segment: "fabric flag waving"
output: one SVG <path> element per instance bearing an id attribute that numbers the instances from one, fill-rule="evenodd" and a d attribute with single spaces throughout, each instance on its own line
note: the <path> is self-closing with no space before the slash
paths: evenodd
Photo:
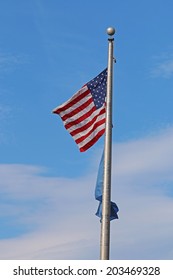
<path id="1" fill-rule="evenodd" d="M 95 192 L 95 199 L 99 201 L 100 202 L 96 214 L 98 217 L 102 218 L 102 197 L 103 181 L 104 163 L 104 154 L 103 152 L 102 157 L 100 163 L 98 172 L 96 185 Z M 119 210 L 116 204 L 117 203 L 111 202 L 110 208 L 111 206 L 110 213 L 110 220 L 117 219 L 118 219 L 118 215 L 117 214 Z"/>
<path id="2" fill-rule="evenodd" d="M 67 101 L 53 110 L 53 113 L 59 114 L 62 120 L 65 127 L 74 139 L 79 148 L 81 152 L 84 152 L 97 142 L 98 139 L 104 134 L 105 130 L 105 102 L 107 87 L 107 69 L 106 69 L 85 85 Z"/>

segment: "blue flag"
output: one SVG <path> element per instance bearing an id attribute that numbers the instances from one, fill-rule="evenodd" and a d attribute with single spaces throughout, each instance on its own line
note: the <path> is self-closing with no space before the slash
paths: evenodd
<path id="1" fill-rule="evenodd" d="M 103 152 L 102 157 L 99 166 L 99 168 L 97 178 L 95 192 L 95 199 L 99 201 L 99 205 L 96 214 L 98 217 L 102 218 L 102 196 L 103 182 L 104 164 L 104 154 Z M 117 213 L 119 210 L 116 204 L 117 203 L 115 203 L 111 201 L 110 219 L 110 220 L 117 219 L 118 219 L 118 217 Z"/>

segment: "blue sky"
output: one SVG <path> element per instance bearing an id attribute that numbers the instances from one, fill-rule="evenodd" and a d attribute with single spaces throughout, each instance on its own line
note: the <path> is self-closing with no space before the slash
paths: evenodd
<path id="1" fill-rule="evenodd" d="M 173 117 L 172 108 L 173 98 L 172 94 L 173 82 L 173 44 L 172 31 L 173 21 L 172 14 L 173 4 L 171 0 L 121 1 L 112 0 L 108 1 L 33 0 L 29 1 L 15 0 L 0 1 L 0 179 L 0 259 L 99 259 L 100 225 L 99 219 L 94 215 L 98 204 L 94 199 L 94 191 L 97 171 L 103 148 L 104 138 L 100 139 L 91 149 L 84 153 L 80 153 L 72 138 L 64 128 L 59 116 L 51 114 L 52 109 L 67 100 L 83 85 L 103 70 L 107 64 L 107 27 L 112 26 L 116 28 L 114 53 L 117 61 L 114 67 L 113 138 L 112 197 L 120 208 L 119 220 L 111 222 L 111 259 L 173 259 L 172 243 L 173 229 Z"/>

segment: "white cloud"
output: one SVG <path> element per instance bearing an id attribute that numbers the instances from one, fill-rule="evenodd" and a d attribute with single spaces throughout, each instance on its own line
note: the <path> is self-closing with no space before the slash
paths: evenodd
<path id="1" fill-rule="evenodd" d="M 0 240 L 0 259 L 99 259 L 99 249 L 100 227 L 99 219 L 94 214 L 98 204 L 94 199 L 94 189 L 96 174 L 89 174 L 84 177 L 71 179 L 45 176 L 46 170 L 38 167 L 23 165 L 0 165 L 0 189 L 2 202 L 0 211 L 1 217 L 5 216 L 8 223 L 8 217 L 12 217 L 19 227 L 26 228 L 26 232 L 16 237 Z M 157 135 L 123 143 L 114 144 L 113 156 L 112 185 L 112 198 L 120 207 L 119 220 L 111 222 L 111 259 L 173 259 L 172 245 L 173 227 L 173 193 L 171 185 L 173 181 L 173 129 L 169 128 Z"/>
<path id="2" fill-rule="evenodd" d="M 172 77 L 173 73 L 173 60 L 169 60 L 171 61 L 166 61 L 158 64 L 155 68 L 154 70 L 153 68 L 152 75 L 154 77 L 159 77 L 168 78 Z"/>
<path id="3" fill-rule="evenodd" d="M 157 259 L 172 258 L 171 246 L 173 230 L 173 219 L 171 213 L 173 210 L 173 190 L 172 192 L 173 176 L 172 172 L 173 168 L 173 129 L 167 129 L 159 134 L 142 139 L 115 145 L 115 152 L 114 156 L 116 163 L 113 168 L 115 186 L 113 186 L 113 196 L 117 198 L 117 202 L 121 210 L 120 214 L 121 216 L 116 227 L 117 232 L 116 236 L 120 242 L 115 241 L 114 245 L 116 248 L 115 253 L 118 245 L 119 258 L 132 258 L 137 259 L 141 258 L 146 259 L 152 258 Z"/>
<path id="4" fill-rule="evenodd" d="M 150 136 L 142 139 L 130 141 L 126 143 L 121 143 L 116 145 L 115 154 L 116 152 L 115 158 L 117 162 L 115 173 L 117 173 L 118 177 L 125 175 L 124 174 L 128 175 L 128 181 L 131 176 L 133 180 L 138 178 L 136 177 L 142 178 L 140 176 L 145 174 L 150 175 L 148 179 L 151 180 L 153 174 L 155 182 L 164 176 L 168 179 L 168 174 L 172 181 L 173 177 L 171 172 L 173 164 L 173 148 L 172 144 L 173 138 L 173 132 L 171 127 L 160 132 L 159 134 Z M 147 180 L 147 175 L 145 179 Z M 157 174 L 157 176 L 154 175 Z"/>
<path id="5" fill-rule="evenodd" d="M 8 117 L 11 111 L 10 107 L 9 106 L 0 104 L 0 121 L 2 121 Z"/>
<path id="6" fill-rule="evenodd" d="M 4 52 L 0 50 L 0 79 L 4 79 L 4 75 L 9 74 L 9 73 L 14 71 L 20 66 L 24 64 L 28 63 L 28 59 L 26 55 Z M 3 143 L 7 141 L 7 135 L 10 133 L 6 131 L 7 120 L 9 120 L 9 117 L 12 117 L 12 108 L 11 106 L 6 104 L 2 101 L 0 101 L 0 143 Z M 10 91 L 9 89 L 3 88 L 3 86 L 1 86 L 0 91 L 0 96 L 2 96 L 9 97 Z M 8 86 L 9 84 L 9 79 L 7 82 Z M 11 134 L 8 138 L 12 138 Z"/>
<path id="7" fill-rule="evenodd" d="M 0 70 L 1 74 L 4 73 L 14 70 L 20 65 L 25 63 L 28 62 L 26 55 L 20 54 L 9 53 L 0 51 Z"/>
<path id="8" fill-rule="evenodd" d="M 5 142 L 5 137 L 6 139 L 5 132 L 5 127 L 7 123 L 8 118 L 9 119 L 11 113 L 11 109 L 10 106 L 2 104 L 0 104 L 0 143 Z"/>
<path id="9" fill-rule="evenodd" d="M 172 77 L 173 73 L 173 57 L 171 53 L 164 53 L 159 56 L 157 56 L 155 57 L 155 61 L 156 61 L 154 66 L 151 72 L 151 76 L 154 78 L 160 77 L 169 79 L 170 78 Z"/>

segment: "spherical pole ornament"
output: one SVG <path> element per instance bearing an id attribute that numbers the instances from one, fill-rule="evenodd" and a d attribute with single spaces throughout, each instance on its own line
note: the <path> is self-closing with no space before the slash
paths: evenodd
<path id="1" fill-rule="evenodd" d="M 111 27 L 107 28 L 107 34 L 111 36 L 113 36 L 115 32 L 115 28 Z"/>

